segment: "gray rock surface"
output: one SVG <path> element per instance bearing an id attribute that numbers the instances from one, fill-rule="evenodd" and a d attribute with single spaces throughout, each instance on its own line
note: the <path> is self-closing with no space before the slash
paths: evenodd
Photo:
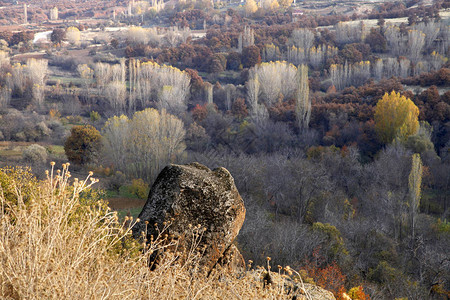
<path id="1" fill-rule="evenodd" d="M 232 243 L 238 234 L 244 221 L 246 212 L 243 201 L 237 190 L 231 175 L 225 168 L 219 168 L 212 170 L 198 163 L 194 163 L 187 165 L 170 165 L 163 169 L 157 178 L 150 191 L 148 199 L 139 216 L 140 222 L 135 225 L 133 232 L 137 238 L 146 229 L 145 221 L 148 221 L 147 232 L 147 238 L 150 242 L 150 235 L 155 237 L 159 234 L 153 224 L 157 223 L 159 228 L 162 228 L 164 222 L 171 222 L 168 230 L 169 234 L 178 238 L 178 251 L 188 250 L 194 241 L 186 234 L 190 227 L 198 225 L 205 229 L 201 237 L 198 248 L 204 250 L 200 263 L 201 268 L 209 273 L 219 261 L 223 268 L 223 262 L 231 261 L 230 266 L 238 266 L 243 259 L 238 250 Z M 233 253 L 233 259 L 229 258 L 229 253 Z"/>

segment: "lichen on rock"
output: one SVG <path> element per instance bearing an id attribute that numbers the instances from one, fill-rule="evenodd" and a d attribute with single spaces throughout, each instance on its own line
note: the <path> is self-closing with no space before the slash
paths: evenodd
<path id="1" fill-rule="evenodd" d="M 136 237 L 141 236 L 141 232 L 146 231 L 147 238 L 150 242 L 152 234 L 155 238 L 165 222 L 171 222 L 168 231 L 170 235 L 178 237 L 177 246 L 179 250 L 189 249 L 193 242 L 186 233 L 188 228 L 199 225 L 205 229 L 198 244 L 198 249 L 205 249 L 199 263 L 201 268 L 209 273 L 219 263 L 223 266 L 224 262 L 234 262 L 226 268 L 233 268 L 242 267 L 242 257 L 236 247 L 232 244 L 243 224 L 246 212 L 243 201 L 234 183 L 233 176 L 224 168 L 219 168 L 212 170 L 198 163 L 193 163 L 186 165 L 170 165 L 164 168 L 157 178 L 150 191 L 148 199 L 139 216 L 140 222 L 134 226 L 133 231 Z M 150 224 L 157 224 L 157 228 L 145 225 L 146 221 Z M 233 252 L 233 259 L 226 256 Z"/>

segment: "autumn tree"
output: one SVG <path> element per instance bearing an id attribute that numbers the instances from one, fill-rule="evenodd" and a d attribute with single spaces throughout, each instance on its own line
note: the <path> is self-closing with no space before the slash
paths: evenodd
<path id="1" fill-rule="evenodd" d="M 387 144 L 391 142 L 396 138 L 403 140 L 409 136 L 415 134 L 419 127 L 418 114 L 419 116 L 419 110 L 415 104 L 409 99 L 393 91 L 390 94 L 386 93 L 378 102 L 375 108 L 375 113 L 374 118 L 376 131 L 381 142 Z"/>
<path id="2" fill-rule="evenodd" d="M 247 0 L 244 6 L 245 12 L 247 17 L 248 16 L 249 16 L 257 11 L 258 9 L 257 2 L 256 4 L 255 0 Z"/>
<path id="3" fill-rule="evenodd" d="M 66 29 L 66 37 L 70 44 L 75 45 L 79 45 L 81 36 L 79 29 L 73 26 Z"/>
<path id="4" fill-rule="evenodd" d="M 147 30 L 141 27 L 140 27 L 133 26 L 128 28 L 126 36 L 127 40 L 128 43 L 135 44 L 147 44 L 149 41 L 149 35 L 147 32 Z"/>
<path id="5" fill-rule="evenodd" d="M 385 37 L 381 34 L 379 30 L 372 28 L 370 32 L 366 37 L 365 39 L 365 43 L 369 45 L 372 51 L 376 53 L 381 53 L 385 51 L 386 47 L 386 41 Z"/>
<path id="6" fill-rule="evenodd" d="M 65 30 L 64 30 L 60 28 L 55 28 L 51 34 L 51 41 L 55 44 L 60 44 L 63 39 L 65 38 L 66 34 Z"/>
<path id="7" fill-rule="evenodd" d="M 279 0 L 278 2 L 280 3 L 278 4 L 284 8 L 286 8 L 290 7 L 293 1 L 294 0 Z"/>
<path id="8" fill-rule="evenodd" d="M 254 46 L 245 47 L 242 52 L 242 61 L 243 67 L 248 68 L 252 67 L 257 64 L 261 62 L 261 58 L 260 51 L 258 47 L 253 45 Z"/>
<path id="9" fill-rule="evenodd" d="M 247 106 L 246 106 L 244 98 L 238 98 L 233 102 L 232 106 L 231 111 L 234 116 L 240 120 L 243 120 L 248 114 Z"/>
<path id="10" fill-rule="evenodd" d="M 75 126 L 71 128 L 71 133 L 65 142 L 64 147 L 65 153 L 70 162 L 74 163 L 78 165 L 83 165 L 96 162 L 102 145 L 101 140 L 101 136 L 98 130 L 94 127 L 90 125 L 83 126 Z"/>
<path id="11" fill-rule="evenodd" d="M 419 208 L 421 195 L 421 190 L 422 176 L 423 168 L 421 159 L 419 154 L 415 153 L 412 157 L 412 163 L 411 170 L 409 176 L 408 183 L 409 189 L 410 203 L 409 207 L 410 209 L 411 229 L 413 240 L 415 236 L 416 220 Z"/>
<path id="12" fill-rule="evenodd" d="M 241 65 L 241 55 L 237 52 L 230 52 L 227 56 L 227 69 L 232 70 L 239 70 L 239 68 Z"/>
<path id="13" fill-rule="evenodd" d="M 271 11 L 277 10 L 276 9 L 280 6 L 277 0 L 263 0 L 265 1 L 261 1 L 261 6 L 265 9 Z"/>
<path id="14" fill-rule="evenodd" d="M 185 147 L 184 141 L 185 133 L 183 122 L 179 119 L 163 110 L 160 112 L 151 108 L 135 113 L 131 119 L 125 116 L 115 117 L 108 119 L 102 131 L 104 138 L 105 157 L 119 170 L 133 177 L 146 179 L 150 181 L 153 180 L 160 170 L 167 164 L 174 161 L 184 151 Z"/>

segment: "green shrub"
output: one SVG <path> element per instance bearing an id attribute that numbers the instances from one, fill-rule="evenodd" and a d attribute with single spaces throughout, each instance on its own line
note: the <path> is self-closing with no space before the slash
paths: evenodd
<path id="1" fill-rule="evenodd" d="M 132 184 L 130 187 L 129 191 L 136 196 L 141 199 L 145 199 L 148 195 L 149 189 L 148 185 L 141 179 L 134 179 L 132 180 Z"/>

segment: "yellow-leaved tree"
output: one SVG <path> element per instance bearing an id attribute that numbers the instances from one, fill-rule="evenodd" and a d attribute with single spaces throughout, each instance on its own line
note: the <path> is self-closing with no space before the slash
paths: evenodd
<path id="1" fill-rule="evenodd" d="M 258 6 L 255 0 L 247 0 L 244 6 L 245 12 L 247 16 L 248 16 L 254 13 L 258 10 Z"/>
<path id="2" fill-rule="evenodd" d="M 419 127 L 418 114 L 419 116 L 419 110 L 415 104 L 410 99 L 400 95 L 393 90 L 390 94 L 386 93 L 378 102 L 375 108 L 375 113 L 374 118 L 376 131 L 381 142 L 386 144 L 391 142 L 396 138 L 403 140 L 407 138 L 407 137 L 416 133 Z"/>
<path id="3" fill-rule="evenodd" d="M 161 112 L 155 109 L 149 108 L 135 113 L 131 119 L 123 115 L 119 117 L 116 116 L 108 119 L 102 130 L 103 140 L 105 146 L 103 154 L 105 158 L 114 165 L 116 169 L 122 171 L 127 175 L 136 178 L 141 178 L 150 182 L 154 180 L 161 169 L 181 156 L 185 148 L 184 140 L 185 134 L 183 121 L 168 113 L 163 108 Z"/>
<path id="4" fill-rule="evenodd" d="M 80 43 L 81 35 L 79 29 L 76 27 L 72 26 L 66 29 L 66 37 L 69 43 L 73 45 L 79 45 Z"/>

